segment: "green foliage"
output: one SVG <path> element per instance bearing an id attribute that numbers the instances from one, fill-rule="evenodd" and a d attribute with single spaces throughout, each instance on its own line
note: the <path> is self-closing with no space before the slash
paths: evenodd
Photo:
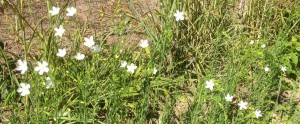
<path id="1" fill-rule="evenodd" d="M 20 56 L 14 55 L 4 49 L 4 45 L 1 45 L 0 54 L 0 94 L 0 123 L 132 123 L 181 123 L 185 124 L 218 123 L 299 123 L 300 110 L 299 103 L 299 73 L 300 38 L 299 34 L 300 18 L 300 5 L 298 1 L 288 0 L 286 4 L 278 0 L 272 1 L 267 0 L 244 2 L 237 0 L 210 0 L 206 1 L 196 0 L 163 0 L 158 10 L 147 13 L 149 17 L 144 17 L 135 7 L 133 1 L 128 1 L 133 14 L 116 7 L 112 16 L 118 16 L 120 20 L 109 32 L 95 32 L 90 34 L 101 47 L 101 51 L 96 53 L 82 45 L 86 32 L 90 28 L 88 25 L 79 23 L 75 18 L 64 18 L 63 12 L 56 16 L 45 15 L 34 27 L 29 24 L 21 11 L 24 1 L 20 0 L 15 4 L 9 1 L 4 1 L 15 14 L 12 28 L 16 31 L 24 31 L 22 35 L 15 33 L 16 40 L 23 45 L 24 54 Z M 137 29 L 132 28 L 130 22 L 137 21 L 143 29 L 140 33 L 145 35 L 151 43 L 148 48 L 142 48 L 135 44 L 127 44 L 124 37 L 131 33 L 137 33 Z M 37 61 L 48 61 L 50 72 L 41 76 L 33 70 Z M 19 59 L 28 61 L 28 70 L 23 76 L 15 70 L 15 64 Z M 77 28 L 72 31 L 66 31 L 63 38 L 56 37 L 54 29 L 60 25 L 67 27 L 71 25 Z M 22 97 L 17 91 L 22 82 L 30 84 L 30 92 L 28 96 Z M 127 72 L 126 68 L 120 67 L 121 61 L 127 61 L 128 65 L 132 63 L 138 66 L 133 74 Z M 185 19 L 181 21 L 175 21 L 174 14 L 176 10 L 183 11 Z M 63 47 L 67 47 L 67 55 L 62 58 L 56 56 L 57 50 Z M 47 82 L 46 77 L 50 77 L 56 86 L 51 89 L 44 88 Z M 248 102 L 248 108 L 240 111 L 238 103 L 242 100 Z M 206 81 L 212 79 L 215 85 L 212 91 L 206 88 Z M 86 57 L 81 62 L 73 57 L 79 52 L 84 53 Z M 49 21 L 50 30 L 43 30 L 43 19 Z M 108 44 L 108 36 L 118 36 L 114 44 Z M 25 29 L 28 28 L 34 32 L 28 42 Z M 232 102 L 225 101 L 226 94 L 235 95 Z M 257 109 L 262 111 L 262 118 L 256 118 L 254 113 Z M 53 5 L 50 0 L 46 3 L 49 11 Z M 40 40 L 39 44 L 33 44 L 34 37 Z M 157 74 L 153 74 L 154 67 L 158 70 Z M 287 71 L 282 71 L 281 67 L 286 67 Z M 33 50 L 38 50 L 38 53 L 32 54 Z M 271 71 L 264 71 L 267 66 Z M 68 1 L 63 7 L 68 6 Z M 253 44 L 248 43 L 253 40 Z M 262 48 L 263 43 L 266 47 Z"/>

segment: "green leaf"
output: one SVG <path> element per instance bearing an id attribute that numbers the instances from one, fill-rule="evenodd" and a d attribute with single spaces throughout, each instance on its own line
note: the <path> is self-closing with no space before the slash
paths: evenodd
<path id="1" fill-rule="evenodd" d="M 140 68 L 139 66 L 135 73 L 134 77 L 138 77 L 140 75 L 141 71 L 143 68 L 141 65 Z"/>
<path id="2" fill-rule="evenodd" d="M 300 51 L 300 46 L 295 48 L 297 49 L 295 50 Z"/>
<path id="3" fill-rule="evenodd" d="M 223 31 L 222 33 L 226 38 L 230 39 L 231 38 L 228 34 L 227 32 Z"/>
<path id="4" fill-rule="evenodd" d="M 291 53 L 290 55 L 292 63 L 294 63 L 296 66 L 298 63 L 298 57 L 295 53 Z"/>
<path id="5" fill-rule="evenodd" d="M 297 42 L 297 38 L 294 36 L 292 36 L 292 42 Z"/>
<path id="6" fill-rule="evenodd" d="M 151 57 L 151 56 L 150 52 L 151 54 L 150 49 L 148 46 L 146 49 L 145 47 L 146 54 L 147 54 L 150 59 Z"/>

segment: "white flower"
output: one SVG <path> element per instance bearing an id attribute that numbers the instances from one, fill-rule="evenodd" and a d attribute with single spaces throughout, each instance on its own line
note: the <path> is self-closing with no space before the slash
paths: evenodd
<path id="1" fill-rule="evenodd" d="M 270 68 L 269 67 L 265 67 L 264 70 L 265 72 L 269 72 L 270 70 Z"/>
<path id="2" fill-rule="evenodd" d="M 176 21 L 179 21 L 184 20 L 184 13 L 183 12 L 179 12 L 179 10 L 176 10 L 176 13 L 174 14 Z"/>
<path id="3" fill-rule="evenodd" d="M 132 73 L 133 74 L 135 70 L 136 68 L 137 70 L 137 66 L 133 64 L 128 65 L 130 66 L 127 65 L 127 72 Z"/>
<path id="4" fill-rule="evenodd" d="M 55 36 L 59 36 L 62 37 L 62 36 L 65 31 L 65 30 L 61 24 L 59 27 L 60 28 L 56 28 L 54 29 L 55 31 Z"/>
<path id="5" fill-rule="evenodd" d="M 250 40 L 249 44 L 254 44 L 254 40 Z"/>
<path id="6" fill-rule="evenodd" d="M 119 67 L 126 67 L 127 63 L 126 61 L 121 61 L 121 66 Z"/>
<path id="7" fill-rule="evenodd" d="M 21 61 L 23 60 L 18 60 L 17 64 L 18 62 L 18 65 L 16 69 L 17 71 L 21 71 L 21 74 L 24 74 L 27 70 L 28 68 L 26 60 Z"/>
<path id="8" fill-rule="evenodd" d="M 68 9 L 67 7 L 67 12 L 66 16 L 72 16 L 76 13 L 77 9 L 73 7 L 69 7 Z"/>
<path id="9" fill-rule="evenodd" d="M 100 52 L 101 48 L 99 45 L 95 45 L 93 46 L 92 47 L 92 52 L 95 53 Z"/>
<path id="10" fill-rule="evenodd" d="M 139 42 L 139 46 L 143 48 L 145 48 L 149 46 L 148 41 L 149 40 L 142 40 Z"/>
<path id="11" fill-rule="evenodd" d="M 77 60 L 83 60 L 85 57 L 85 55 L 80 53 L 77 53 L 75 57 Z"/>
<path id="12" fill-rule="evenodd" d="M 154 75 L 159 71 L 155 68 L 157 67 L 154 67 L 153 72 Z"/>
<path id="13" fill-rule="evenodd" d="M 58 49 L 58 53 L 56 55 L 59 57 L 64 57 L 66 54 L 66 49 Z"/>
<path id="14" fill-rule="evenodd" d="M 30 84 L 20 83 L 20 88 L 17 89 L 17 92 L 19 92 L 21 96 L 26 96 L 26 95 L 30 94 L 29 87 L 30 89 Z"/>
<path id="15" fill-rule="evenodd" d="M 247 105 L 248 103 L 241 100 L 238 104 L 240 110 L 242 110 L 247 109 Z"/>
<path id="16" fill-rule="evenodd" d="M 231 102 L 233 100 L 233 96 L 232 96 L 229 94 L 227 94 L 227 96 L 225 98 L 226 101 Z"/>
<path id="17" fill-rule="evenodd" d="M 262 44 L 261 47 L 261 48 L 265 48 L 266 46 L 266 44 Z"/>
<path id="18" fill-rule="evenodd" d="M 207 88 L 211 90 L 212 91 L 215 84 L 214 84 L 212 79 L 207 81 L 206 80 L 206 84 L 205 88 Z"/>
<path id="19" fill-rule="evenodd" d="M 262 117 L 261 111 L 260 110 L 256 110 L 255 113 L 256 118 L 258 118 Z"/>
<path id="20" fill-rule="evenodd" d="M 58 7 L 53 6 L 51 10 L 49 12 L 51 15 L 52 16 L 59 14 L 60 8 Z"/>
<path id="21" fill-rule="evenodd" d="M 45 85 L 46 89 L 53 88 L 55 87 L 55 85 L 51 79 L 49 78 L 51 77 L 47 77 L 46 80 L 46 81 Z"/>
<path id="22" fill-rule="evenodd" d="M 282 72 L 284 72 L 288 69 L 287 68 L 286 66 L 282 66 L 281 69 Z"/>
<path id="23" fill-rule="evenodd" d="M 42 63 L 38 61 L 37 64 L 39 65 L 34 68 L 35 71 L 39 71 L 39 74 L 42 75 L 44 74 L 42 73 L 46 73 L 49 72 L 49 68 L 47 67 L 48 65 L 48 63 L 44 61 Z"/>
<path id="24" fill-rule="evenodd" d="M 84 40 L 85 40 L 84 45 L 90 48 L 94 45 L 95 45 L 95 43 L 93 39 L 93 36 L 90 36 L 90 38 L 85 37 Z"/>

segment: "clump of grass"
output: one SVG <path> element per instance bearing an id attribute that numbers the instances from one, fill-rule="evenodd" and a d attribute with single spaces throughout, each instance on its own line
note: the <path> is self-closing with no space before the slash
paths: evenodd
<path id="1" fill-rule="evenodd" d="M 185 0 L 162 1 L 159 10 L 149 12 L 147 17 L 139 14 L 130 0 L 129 5 L 132 12 L 124 11 L 123 15 L 118 7 L 114 16 L 121 15 L 120 19 L 135 21 L 143 28 L 139 33 L 145 34 L 145 38 L 141 38 L 141 42 L 130 45 L 124 43 L 124 36 L 137 31 L 129 25 L 130 21 L 121 20 L 118 25 L 107 33 L 99 32 L 86 33 L 90 27 L 79 22 L 75 16 L 65 16 L 68 8 L 72 6 L 68 0 L 63 6 L 46 1 L 49 14 L 44 17 L 39 23 L 32 26 L 23 14 L 24 1 L 11 2 L 5 0 L 5 2 L 15 14 L 12 28 L 18 40 L 23 46 L 24 54 L 11 61 L 7 58 L 11 55 L 2 48 L 0 52 L 4 62 L 1 67 L 0 88 L 1 96 L 0 108 L 1 113 L 0 118 L 4 123 L 17 123 L 21 122 L 38 123 L 188 123 L 196 124 L 201 123 L 297 123 L 299 114 L 299 73 L 299 54 L 300 42 L 299 29 L 299 11 L 300 7 L 297 1 L 290 1 L 284 4 L 279 1 L 231 1 L 213 0 L 209 1 Z M 107 38 L 113 34 L 120 36 L 114 44 L 107 44 Z M 38 61 L 48 63 L 47 67 L 36 69 Z M 42 21 L 48 21 L 48 30 L 43 29 Z M 179 17 L 181 12 L 185 13 L 177 21 L 174 15 L 175 11 Z M 27 27 L 33 32 L 28 40 L 27 35 Z M 53 11 L 53 6 L 61 8 L 58 13 Z M 66 50 L 66 54 L 58 53 L 61 49 Z M 37 54 L 31 54 L 31 50 L 38 50 Z M 27 62 L 28 68 L 19 66 Z M 40 40 L 39 44 L 33 44 L 36 39 Z M 27 70 L 21 75 L 18 70 Z M 18 63 L 17 67 L 11 67 L 14 63 Z M 41 69 L 46 71 L 43 73 L 38 73 Z M 79 53 L 85 55 L 75 57 Z"/>
<path id="2" fill-rule="evenodd" d="M 179 72 L 186 74 L 186 78 L 198 80 L 191 85 L 196 85 L 197 89 L 194 94 L 195 99 L 186 115 L 181 116 L 181 123 L 244 123 L 250 121 L 254 123 L 273 121 L 297 122 L 296 120 L 284 118 L 275 121 L 273 116 L 279 113 L 287 117 L 299 113 L 287 108 L 296 108 L 299 104 L 295 104 L 294 97 L 284 103 L 279 99 L 284 99 L 282 92 L 290 91 L 297 94 L 297 81 L 300 79 L 291 75 L 299 75 L 298 60 L 299 51 L 295 50 L 292 52 L 284 53 L 290 49 L 287 44 L 294 44 L 296 40 L 298 29 L 294 27 L 299 24 L 299 20 L 294 17 L 298 15 L 296 11 L 299 10 L 299 6 L 292 4 L 283 7 L 280 1 L 263 1 L 257 2 L 251 1 L 243 3 L 237 1 L 224 1 L 214 0 L 212 1 L 182 1 L 164 2 L 166 14 L 162 16 L 166 18 L 177 10 L 184 11 L 186 18 L 184 21 L 176 22 L 170 26 L 164 27 L 173 31 L 173 46 L 172 53 L 175 63 L 178 63 L 175 70 L 181 70 Z M 205 91 L 204 82 L 211 78 L 217 79 L 216 92 L 209 92 Z M 249 102 L 250 110 L 242 111 L 238 110 L 238 101 L 245 100 Z M 235 95 L 235 102 L 229 104 L 225 104 L 224 98 L 227 93 Z M 257 119 L 253 116 L 255 109 L 260 109 L 264 115 L 261 119 Z M 293 84 L 283 83 L 283 78 L 288 78 L 292 80 Z M 290 69 L 283 74 L 280 69 L 285 66 Z M 268 72 L 264 71 L 264 67 L 270 67 L 272 71 Z M 241 3 L 246 9 L 237 8 Z M 254 44 L 249 44 L 250 40 L 255 40 Z M 285 107 L 284 111 L 278 106 Z M 261 48 L 264 43 L 267 47 Z M 292 85 L 296 87 L 286 88 Z M 290 13 L 285 15 L 281 13 Z M 282 57 L 286 55 L 290 57 Z"/>

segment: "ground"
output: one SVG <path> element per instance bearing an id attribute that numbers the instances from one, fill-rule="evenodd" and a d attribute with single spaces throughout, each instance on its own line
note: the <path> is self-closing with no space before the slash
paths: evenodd
<path id="1" fill-rule="evenodd" d="M 75 1 L 70 1 L 69 6 L 75 6 L 78 10 L 78 15 L 74 18 L 81 26 L 86 25 L 86 29 L 83 33 L 87 36 L 91 34 L 95 34 L 100 37 L 102 35 L 107 36 L 106 40 L 109 44 L 114 42 L 122 38 L 124 39 L 126 43 L 136 43 L 144 36 L 141 32 L 143 30 L 137 22 L 137 21 L 129 17 L 135 14 L 133 9 L 135 9 L 142 16 L 146 17 L 150 11 L 154 12 L 158 7 L 158 0 L 132 0 L 132 2 L 121 0 L 73 0 Z M 4 50 L 8 51 L 20 57 L 23 53 L 23 49 L 22 44 L 14 34 L 20 33 L 17 35 L 22 36 L 22 31 L 14 31 L 13 28 L 17 25 L 12 25 L 15 19 L 14 11 L 7 5 L 5 4 L 0 7 L 2 11 L 0 13 L 0 23 L 1 27 L 0 34 L 0 39 L 4 44 Z M 48 11 L 46 2 L 42 0 L 27 0 L 24 4 L 24 8 L 22 8 L 21 13 L 24 17 L 29 22 L 32 27 L 36 27 L 40 28 L 44 30 L 48 30 L 49 24 Z M 114 28 L 118 27 L 124 19 L 133 27 L 128 27 L 128 31 L 124 34 L 117 34 L 120 32 L 115 32 Z M 28 42 L 32 36 L 33 32 L 26 23 L 25 28 L 27 34 L 25 37 Z M 52 3 L 53 6 L 64 6 L 67 2 L 56 2 L 53 0 Z M 37 44 L 40 42 L 36 35 L 34 37 L 33 44 Z M 31 51 L 35 53 L 39 50 L 33 48 Z M 132 9 L 131 2 L 134 6 Z M 69 27 L 74 29 L 76 25 L 73 27 Z"/>

